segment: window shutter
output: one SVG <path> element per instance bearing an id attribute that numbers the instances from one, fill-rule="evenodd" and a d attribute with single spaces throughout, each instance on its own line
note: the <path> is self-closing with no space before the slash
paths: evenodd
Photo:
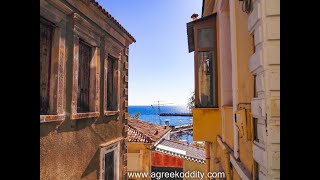
<path id="1" fill-rule="evenodd" d="M 77 107 L 78 107 L 77 111 L 80 112 L 88 112 L 89 110 L 89 98 L 90 78 L 90 64 L 92 51 L 91 47 L 85 44 L 81 41 L 79 43 L 79 59 L 78 88 L 78 96 Z"/>
<path id="2" fill-rule="evenodd" d="M 114 95 L 115 90 L 116 92 L 116 87 L 114 86 L 115 82 L 114 80 L 115 74 L 115 59 L 114 59 L 110 57 L 108 59 L 107 76 L 107 110 L 114 110 L 114 102 L 115 100 Z"/>
<path id="3" fill-rule="evenodd" d="M 49 101 L 50 81 L 50 75 L 51 55 L 51 49 L 52 37 L 53 27 L 51 26 L 47 23 L 43 22 L 45 20 L 41 20 L 40 23 L 40 114 L 48 114 L 49 112 Z"/>

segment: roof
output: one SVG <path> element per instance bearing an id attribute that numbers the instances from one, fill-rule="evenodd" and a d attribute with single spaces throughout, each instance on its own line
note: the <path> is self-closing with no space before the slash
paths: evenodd
<path id="1" fill-rule="evenodd" d="M 189 53 L 194 51 L 194 34 L 193 25 L 193 21 L 188 23 L 187 24 L 187 31 L 188 41 L 188 45 Z"/>
<path id="2" fill-rule="evenodd" d="M 130 40 L 131 38 L 133 42 L 136 42 L 135 38 L 123 27 L 120 23 L 105 10 L 96 0 L 90 0 L 90 1 L 94 6 L 98 8 L 98 10 L 104 14 L 114 23 L 123 31 L 130 37 Z"/>
<path id="3" fill-rule="evenodd" d="M 194 161 L 200 163 L 205 163 L 205 149 L 203 148 L 193 146 L 184 144 L 182 143 L 169 140 L 163 139 L 157 145 L 156 144 L 155 151 L 173 156 L 179 157 L 187 160 Z"/>
<path id="4" fill-rule="evenodd" d="M 158 141 L 171 130 L 171 129 L 165 126 L 163 126 L 151 123 L 141 120 L 136 119 L 134 118 L 130 118 L 128 121 L 128 141 L 131 142 L 137 142 L 150 143 Z"/>

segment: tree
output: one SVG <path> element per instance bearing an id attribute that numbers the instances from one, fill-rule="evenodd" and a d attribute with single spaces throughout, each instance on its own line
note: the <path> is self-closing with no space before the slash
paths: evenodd
<path id="1" fill-rule="evenodd" d="M 188 100 L 187 109 L 188 107 L 189 112 L 192 112 L 192 108 L 193 109 L 195 105 L 194 106 L 195 98 L 195 94 L 194 90 L 191 94 L 191 96 Z"/>

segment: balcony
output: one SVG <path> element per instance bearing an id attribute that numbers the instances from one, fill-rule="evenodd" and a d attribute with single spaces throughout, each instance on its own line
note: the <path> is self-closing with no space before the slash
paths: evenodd
<path id="1" fill-rule="evenodd" d="M 193 111 L 193 140 L 196 141 L 203 141 L 212 142 L 216 141 L 216 136 L 220 134 L 221 134 L 220 116 L 220 112 L 219 108 L 194 108 Z"/>

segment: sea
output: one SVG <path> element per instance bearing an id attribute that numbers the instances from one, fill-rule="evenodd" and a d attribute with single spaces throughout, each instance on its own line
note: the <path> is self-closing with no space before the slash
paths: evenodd
<path id="1" fill-rule="evenodd" d="M 169 125 L 172 126 L 180 125 L 185 124 L 192 123 L 192 116 L 160 116 L 157 114 L 162 113 L 188 113 L 189 111 L 187 107 L 185 106 L 155 106 L 157 105 L 151 106 L 132 106 L 132 105 L 128 107 L 129 114 L 133 117 L 136 113 L 140 113 L 139 119 L 144 121 L 149 122 L 160 125 L 164 125 L 165 121 L 169 121 Z M 171 138 L 182 140 L 180 141 L 184 143 L 190 144 L 193 142 L 193 138 L 191 134 L 182 134 L 184 135 L 175 136 Z"/>

